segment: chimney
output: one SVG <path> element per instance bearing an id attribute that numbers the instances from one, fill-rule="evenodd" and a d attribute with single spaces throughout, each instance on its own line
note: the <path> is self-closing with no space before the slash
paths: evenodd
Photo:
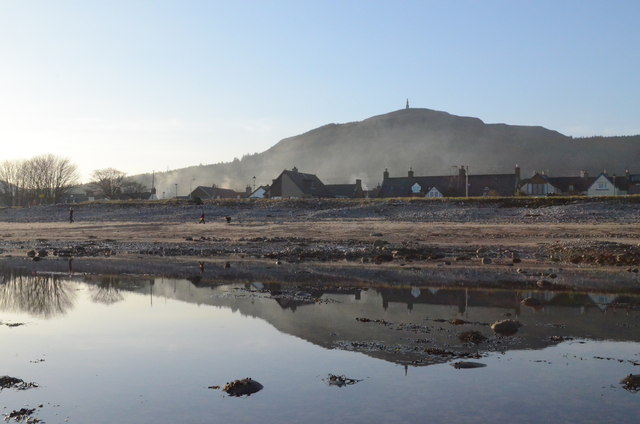
<path id="1" fill-rule="evenodd" d="M 250 185 L 247 185 L 246 188 L 245 192 L 248 196 L 249 195 L 252 193 L 252 189 Z"/>
<path id="2" fill-rule="evenodd" d="M 360 190 L 362 189 L 361 180 L 362 179 L 356 179 L 355 184 L 356 186 L 356 190 Z"/>
<path id="3" fill-rule="evenodd" d="M 466 174 L 466 170 L 464 165 L 461 165 L 459 168 L 459 177 L 463 179 L 465 178 Z"/>
<path id="4" fill-rule="evenodd" d="M 519 181 L 521 177 L 520 168 L 518 164 L 516 164 L 514 173 L 515 173 L 516 182 L 517 181 Z"/>
<path id="5" fill-rule="evenodd" d="M 589 177 L 588 173 L 589 172 L 585 170 L 581 170 L 580 173 L 580 177 L 584 179 L 587 179 Z"/>
<path id="6" fill-rule="evenodd" d="M 297 173 L 298 171 L 297 167 L 295 165 L 292 169 L 292 171 Z"/>
<path id="7" fill-rule="evenodd" d="M 410 168 L 408 172 L 408 178 L 412 178 L 414 177 L 414 173 L 411 167 Z"/>
<path id="8" fill-rule="evenodd" d="M 385 167 L 385 169 L 383 173 L 383 181 L 388 179 L 389 177 L 389 173 L 387 169 Z"/>

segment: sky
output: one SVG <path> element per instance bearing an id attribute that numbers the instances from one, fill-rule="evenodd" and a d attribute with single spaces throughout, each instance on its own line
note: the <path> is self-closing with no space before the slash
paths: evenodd
<path id="1" fill-rule="evenodd" d="M 640 29 L 640 1 L 542 0 L 415 1 L 341 0 L 145 1 L 131 0 L 0 0 L 0 161 L 22 159 L 49 152 L 75 162 L 85 183 L 94 170 L 113 167 L 130 175 L 228 161 L 268 149 L 282 139 L 328 124 L 357 121 L 403 108 L 408 97 L 411 107 L 429 108 L 463 116 L 475 116 L 488 123 L 543 126 L 573 136 L 640 134 Z"/>

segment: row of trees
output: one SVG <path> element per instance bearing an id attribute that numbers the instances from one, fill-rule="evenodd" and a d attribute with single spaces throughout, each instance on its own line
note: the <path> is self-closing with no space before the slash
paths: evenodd
<path id="1" fill-rule="evenodd" d="M 26 206 L 32 204 L 44 204 L 61 203 L 73 188 L 81 184 L 77 167 L 67 159 L 48 154 L 38 156 L 25 160 L 9 160 L 0 162 L 0 203 L 13 206 Z M 88 186 L 89 190 L 96 191 L 95 195 L 111 199 L 133 193 L 138 193 L 146 191 L 146 186 L 127 178 L 125 173 L 112 168 L 105 168 L 93 172 L 92 176 L 93 180 Z"/>
<path id="2" fill-rule="evenodd" d="M 59 203 L 74 185 L 79 184 L 78 168 L 67 159 L 48 154 L 34 157 L 27 160 L 5 161 L 0 164 L 0 196 L 5 204 L 15 206 L 36 203 Z"/>

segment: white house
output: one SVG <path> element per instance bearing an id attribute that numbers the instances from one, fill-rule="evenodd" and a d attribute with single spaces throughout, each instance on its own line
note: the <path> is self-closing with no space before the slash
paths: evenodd
<path id="1" fill-rule="evenodd" d="M 268 191 L 268 186 L 259 186 L 254 192 L 249 195 L 249 198 L 259 198 L 261 199 L 266 197 L 267 189 Z"/>
<path id="2" fill-rule="evenodd" d="M 434 186 L 426 193 L 425 197 L 430 198 L 442 198 L 443 196 L 443 194 Z"/>
<path id="3" fill-rule="evenodd" d="M 521 193 L 526 195 L 533 196 L 546 196 L 552 194 L 556 194 L 557 189 L 549 180 L 547 176 L 539 173 L 535 173 L 531 178 L 523 180 L 520 185 L 519 189 Z"/>
<path id="4" fill-rule="evenodd" d="M 622 185 L 628 180 L 624 177 L 616 177 L 610 178 L 603 171 L 589 187 L 587 191 L 587 196 L 610 196 L 623 195 L 627 194 L 626 188 Z"/>

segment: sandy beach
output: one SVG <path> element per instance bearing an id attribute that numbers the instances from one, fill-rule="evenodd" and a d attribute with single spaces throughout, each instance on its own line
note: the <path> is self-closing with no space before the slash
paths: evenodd
<path id="1" fill-rule="evenodd" d="M 172 264 L 183 272 L 186 264 L 207 264 L 208 268 L 270 267 L 276 265 L 281 268 L 304 265 L 331 270 L 333 276 L 369 275 L 380 270 L 400 272 L 409 268 L 429 272 L 446 270 L 450 278 L 460 278 L 457 274 L 512 274 L 517 281 L 524 266 L 543 275 L 546 270 L 562 268 L 566 272 L 608 272 L 632 276 L 640 264 L 640 230 L 637 206 L 633 203 L 607 202 L 586 202 L 540 207 L 506 207 L 499 203 L 430 203 L 395 200 L 382 202 L 283 201 L 279 202 L 221 202 L 199 206 L 191 204 L 88 204 L 75 206 L 75 223 L 67 222 L 67 206 L 44 206 L 26 209 L 8 208 L 0 212 L 1 258 L 41 269 L 64 267 L 60 263 L 70 258 L 133 265 L 145 272 Z M 200 225 L 196 222 L 203 207 L 209 222 Z"/>

